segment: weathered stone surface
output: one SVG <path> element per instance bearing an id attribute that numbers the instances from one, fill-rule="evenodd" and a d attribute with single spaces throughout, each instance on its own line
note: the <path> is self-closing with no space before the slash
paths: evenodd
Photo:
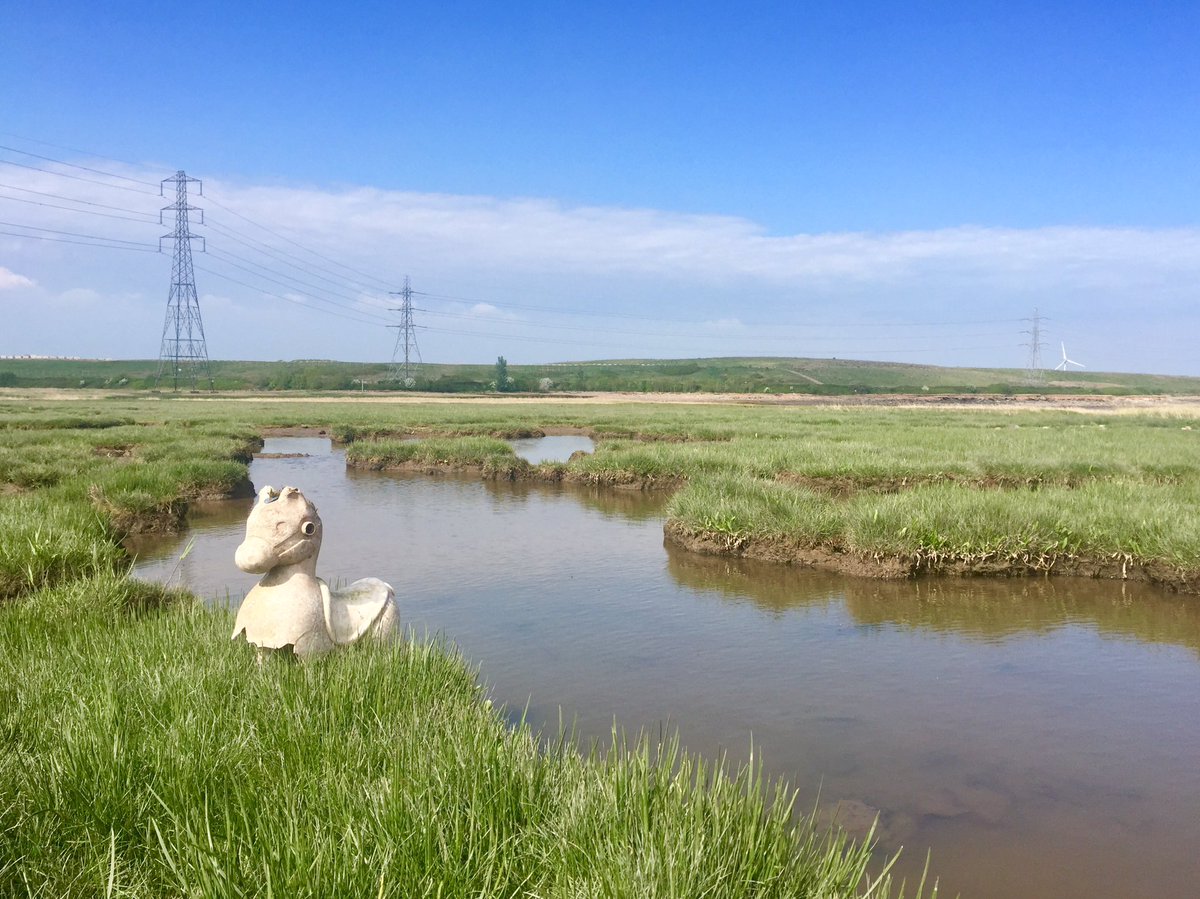
<path id="1" fill-rule="evenodd" d="M 235 564 L 243 571 L 265 575 L 241 602 L 232 638 L 242 637 L 261 650 L 289 650 L 302 657 L 320 654 L 366 637 L 391 639 L 398 631 L 399 616 L 391 586 L 375 578 L 359 579 L 343 590 L 333 591 L 316 574 L 316 563 L 324 530 L 315 506 L 295 487 L 285 487 L 278 491 L 269 486 L 262 489 L 247 521 L 246 537 L 235 553 Z"/>

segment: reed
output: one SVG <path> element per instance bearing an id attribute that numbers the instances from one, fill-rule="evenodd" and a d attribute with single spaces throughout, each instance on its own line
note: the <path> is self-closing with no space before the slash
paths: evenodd
<path id="1" fill-rule="evenodd" d="M 567 736 L 547 740 L 490 705 L 474 671 L 447 645 L 419 640 L 360 647 L 306 665 L 275 658 L 260 667 L 246 646 L 229 641 L 230 615 L 106 573 L 48 588 L 0 611 L 0 701 L 6 752 L 0 762 L 0 894 L 66 897 L 107 895 L 466 896 L 859 896 L 879 873 L 868 846 L 794 816 L 789 791 L 764 781 L 755 767 L 732 771 L 683 753 L 676 742 L 614 737 L 611 746 L 580 753 Z M 895 895 L 886 877 L 870 895 Z"/>
<path id="2" fill-rule="evenodd" d="M 891 896 L 897 891 L 872 857 L 872 848 L 795 814 L 786 787 L 765 783 L 755 767 L 735 770 L 688 755 L 674 742 L 613 736 L 611 746 L 582 749 L 567 735 L 538 735 L 491 704 L 475 673 L 450 646 L 411 638 L 393 646 L 362 646 L 307 665 L 272 658 L 260 667 L 245 646 L 230 642 L 231 616 L 179 592 L 129 579 L 119 542 L 122 532 L 198 496 L 236 488 L 261 417 L 172 406 L 125 410 L 92 428 L 56 410 L 25 411 L 5 444 L 0 520 L 0 735 L 0 894 L 55 897 L 204 895 L 547 896 Z M 353 456 L 365 462 L 501 467 L 525 464 L 495 437 L 353 444 Z M 437 420 L 427 412 L 387 428 L 495 429 L 495 418 Z M 533 426 L 509 420 L 510 432 Z"/>

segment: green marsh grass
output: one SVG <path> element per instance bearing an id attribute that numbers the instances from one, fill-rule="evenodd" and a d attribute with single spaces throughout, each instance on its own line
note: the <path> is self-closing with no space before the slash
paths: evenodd
<path id="1" fill-rule="evenodd" d="M 385 468 L 409 465 L 425 466 L 478 467 L 486 474 L 501 474 L 529 469 L 529 464 L 516 456 L 511 446 L 503 440 L 486 435 L 454 438 L 438 437 L 415 440 L 380 440 L 356 441 L 346 449 L 347 464 L 367 468 Z"/>
<path id="2" fill-rule="evenodd" d="M 1092 481 L 1078 487 L 1052 486 L 1037 489 L 981 490 L 958 484 L 928 484 L 889 494 L 862 493 L 843 500 L 823 493 L 741 476 L 687 484 L 672 499 L 667 514 L 691 530 L 719 535 L 732 548 L 743 547 L 753 540 L 779 541 L 925 562 L 1012 563 L 1037 567 L 1062 558 L 1122 559 L 1140 563 L 1163 562 L 1186 572 L 1200 568 L 1200 487 L 1192 483 L 1184 487 L 1128 481 Z"/>
<path id="3" fill-rule="evenodd" d="M 0 499 L 0 727 L 0 894 L 19 896 L 683 896 L 884 896 L 897 892 L 872 860 L 871 850 L 794 813 L 789 792 L 750 769 L 736 771 L 687 755 L 675 743 L 614 737 L 612 746 L 581 751 L 567 735 L 544 738 L 491 707 L 474 671 L 447 645 L 418 641 L 360 647 L 308 665 L 272 658 L 260 667 L 246 646 L 230 642 L 231 616 L 179 592 L 129 579 L 118 540 L 124 527 L 200 496 L 237 486 L 259 427 L 310 422 L 311 409 L 258 410 L 165 403 L 153 406 L 122 401 L 106 427 L 77 427 L 73 413 L 51 408 L 29 412 L 0 457 L 6 492 Z M 415 428 L 476 433 L 466 438 L 351 445 L 361 457 L 487 467 L 524 466 L 507 444 L 487 436 L 505 422 L 494 410 L 450 415 L 420 409 L 366 425 L 399 434 Z M 551 425 L 535 415 L 510 419 L 503 433 Z M 657 435 L 679 440 L 684 422 L 672 414 Z M 632 432 L 653 430 L 652 416 L 633 415 Z M 579 413 L 566 413 L 551 426 L 570 426 Z M 710 420 L 696 434 L 728 429 Z"/>
<path id="4" fill-rule="evenodd" d="M 89 506 L 81 503 L 65 503 L 54 497 L 38 493 L 28 495 L 0 496 L 0 601 L 78 576 L 115 570 L 124 562 L 124 556 L 105 517 Z"/>
<path id="5" fill-rule="evenodd" d="M 256 663 L 251 651 L 229 641 L 230 617 L 181 595 L 126 578 L 118 522 L 237 484 L 259 430 L 283 426 L 317 427 L 355 438 L 347 452 L 357 463 L 505 467 L 521 462 L 496 436 L 575 428 L 598 437 L 597 453 L 562 467 L 596 481 L 608 474 L 678 487 L 669 514 L 736 547 L 756 538 L 921 558 L 1109 554 L 1200 569 L 1200 421 L 1150 416 L 779 408 L 465 404 L 456 406 L 225 402 L 116 397 L 98 404 L 1 404 L 0 484 L 0 708 L 0 894 L 44 896 L 308 895 L 480 896 L 888 896 L 896 893 L 886 882 L 868 891 L 869 850 L 794 814 L 788 792 L 749 770 L 733 771 L 684 754 L 671 742 L 633 740 L 582 752 L 567 738 L 542 737 L 490 707 L 472 669 L 447 646 L 421 641 L 362 647 L 312 664 Z M 420 433 L 420 443 L 385 438 Z"/>
<path id="6" fill-rule="evenodd" d="M 96 576 L 34 594 L 0 613 L 0 724 L 7 750 L 0 762 L 0 894 L 41 896 L 531 896 L 860 896 L 870 881 L 870 849 L 794 816 L 789 793 L 748 768 L 734 773 L 684 754 L 674 742 L 614 740 L 612 746 L 582 754 L 566 739 L 543 739 L 490 706 L 475 674 L 449 646 L 419 641 L 360 647 L 305 665 L 273 657 L 260 667 L 246 645 L 230 642 L 231 616 L 120 578 Z M 886 879 L 870 895 L 894 895 Z"/>

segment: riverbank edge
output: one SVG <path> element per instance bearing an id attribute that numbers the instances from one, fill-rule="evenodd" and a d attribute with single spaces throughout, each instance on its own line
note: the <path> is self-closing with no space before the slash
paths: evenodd
<path id="1" fill-rule="evenodd" d="M 686 483 L 683 477 L 660 477 L 639 475 L 633 472 L 616 470 L 596 472 L 573 469 L 562 463 L 544 463 L 537 466 L 520 459 L 498 464 L 483 464 L 471 462 L 430 462 L 422 460 L 395 462 L 376 460 L 357 460 L 347 457 L 346 466 L 358 470 L 441 476 L 450 475 L 473 476 L 492 481 L 533 482 L 631 490 L 674 490 Z"/>
<path id="2" fill-rule="evenodd" d="M 881 579 L 907 579 L 921 577 L 981 577 L 1004 578 L 1061 576 L 1145 582 L 1183 594 L 1200 595 L 1200 570 L 1183 569 L 1160 560 L 1140 560 L 1128 554 L 1086 556 L 1062 553 L 976 559 L 945 554 L 900 553 L 890 554 L 853 551 L 834 541 L 812 542 L 789 536 L 734 535 L 694 528 L 677 519 L 668 519 L 664 524 L 664 540 L 674 546 L 704 555 L 738 557 L 821 569 L 857 577 Z M 388 471 L 429 476 L 473 476 L 492 481 L 522 481 L 631 490 L 674 490 L 686 483 L 683 477 L 654 478 L 623 471 L 590 472 L 574 470 L 558 462 L 536 466 L 519 459 L 508 465 L 495 466 L 470 463 L 431 463 L 426 461 L 386 462 L 347 461 L 347 467 L 363 470 Z"/>
<path id="3" fill-rule="evenodd" d="M 938 555 L 873 553 L 851 550 L 833 541 L 810 543 L 784 535 L 770 536 L 732 535 L 692 528 L 676 518 L 664 522 L 664 541 L 697 554 L 752 559 L 820 569 L 858 577 L 881 579 L 908 579 L 927 576 L 1011 578 L 1061 576 L 1145 582 L 1183 594 L 1200 595 L 1200 570 L 1183 569 L 1161 561 L 1142 561 L 1129 556 L 1095 557 L 1059 554 L 1030 557 L 972 559 L 945 554 Z"/>

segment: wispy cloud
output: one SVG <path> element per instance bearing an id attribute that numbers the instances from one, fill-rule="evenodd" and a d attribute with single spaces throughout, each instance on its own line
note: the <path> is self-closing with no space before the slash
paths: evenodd
<path id="1" fill-rule="evenodd" d="M 724 333 L 724 334 L 741 332 L 745 330 L 744 324 L 738 318 L 722 318 L 722 319 L 706 321 L 702 323 L 702 327 L 706 330 L 713 333 Z"/>
<path id="2" fill-rule="evenodd" d="M 32 279 L 12 271 L 0 265 L 0 290 L 35 287 L 35 283 Z"/>
<path id="3" fill-rule="evenodd" d="M 322 355 L 367 358 L 390 351 L 397 298 L 391 295 L 409 274 L 421 296 L 422 352 L 430 359 L 490 358 L 514 345 L 551 360 L 607 356 L 806 353 L 962 364 L 1021 364 L 1019 319 L 1039 306 L 1070 345 L 1087 354 L 1092 368 L 1196 371 L 1192 350 L 1170 343 L 1200 328 L 1193 286 L 1200 281 L 1200 228 L 1078 227 L 1005 228 L 976 225 L 918 231 L 773 234 L 746 218 L 630 208 L 571 205 L 549 199 L 451 195 L 348 187 L 267 186 L 205 179 L 205 226 L 194 224 L 214 253 L 196 256 L 198 282 L 223 297 L 205 323 L 216 355 L 267 358 Z M 94 341 L 108 355 L 155 353 L 170 269 L 170 246 L 162 256 L 5 236 L 0 239 L 0 289 L 30 288 L 56 300 L 73 288 L 95 291 L 96 327 L 67 332 L 53 324 L 51 305 L 26 304 L 13 323 L 53 340 Z M 142 223 L 27 205 L 13 221 L 65 232 L 97 235 L 157 247 L 159 197 L 130 194 L 118 202 Z M 49 173 L 29 172 L 22 186 L 98 203 L 114 202 L 103 187 L 86 183 L 58 184 Z"/>
<path id="4" fill-rule="evenodd" d="M 1152 229 L 1061 226 L 1026 229 L 967 226 L 926 231 L 771 235 L 751 221 L 733 216 L 679 214 L 657 210 L 569 206 L 548 200 L 426 194 L 358 188 L 340 192 L 278 187 L 239 188 L 219 184 L 215 187 L 253 218 L 280 223 L 345 253 L 361 253 L 363 248 L 390 245 L 411 260 L 455 260 L 460 264 L 520 271 L 627 274 L 717 284 L 747 277 L 775 284 L 836 286 L 840 284 L 909 282 L 938 275 L 1009 281 L 1017 277 L 1035 286 L 1061 285 L 1142 284 L 1170 275 L 1200 275 L 1200 228 Z"/>

